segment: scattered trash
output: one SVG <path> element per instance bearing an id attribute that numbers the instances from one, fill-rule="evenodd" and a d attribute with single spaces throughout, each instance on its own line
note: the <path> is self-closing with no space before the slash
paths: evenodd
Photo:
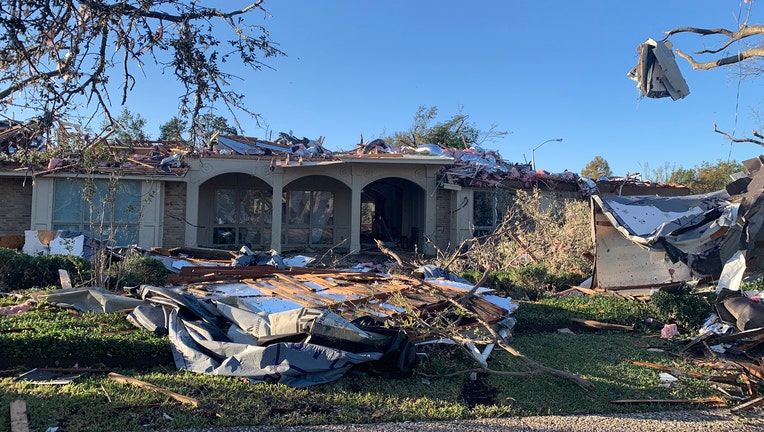
<path id="1" fill-rule="evenodd" d="M 665 324 L 661 331 L 661 338 L 666 339 L 672 339 L 680 334 L 678 328 L 676 324 Z"/>
<path id="2" fill-rule="evenodd" d="M 84 373 L 71 373 L 57 372 L 46 369 L 41 369 L 35 368 L 15 378 L 14 381 L 23 381 L 41 385 L 63 385 L 68 384 L 82 376 Z"/>

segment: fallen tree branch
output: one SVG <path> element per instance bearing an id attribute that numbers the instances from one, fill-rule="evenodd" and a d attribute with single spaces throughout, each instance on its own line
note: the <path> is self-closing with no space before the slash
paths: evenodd
<path id="1" fill-rule="evenodd" d="M 195 408 L 198 408 L 199 402 L 197 399 L 182 395 L 149 383 L 133 378 L 128 377 L 112 372 L 107 375 L 107 377 L 117 382 L 130 384 L 157 392 L 165 395 L 183 403 L 191 405 Z"/>

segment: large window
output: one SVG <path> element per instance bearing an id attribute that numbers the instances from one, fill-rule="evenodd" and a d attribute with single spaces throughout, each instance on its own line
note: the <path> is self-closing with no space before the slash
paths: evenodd
<path id="1" fill-rule="evenodd" d="M 57 179 L 54 184 L 54 195 L 52 229 L 57 230 L 66 230 L 82 232 L 100 241 L 108 241 L 112 244 L 122 246 L 137 243 L 141 205 L 141 182 L 124 180 L 112 183 L 108 180 L 83 180 Z"/>
<path id="2" fill-rule="evenodd" d="M 271 233 L 271 212 L 272 207 L 271 196 L 268 191 L 258 189 L 236 188 L 220 188 L 214 190 L 213 219 L 213 242 L 215 246 L 238 246 L 242 245 L 257 246 L 270 243 Z"/>
<path id="3" fill-rule="evenodd" d="M 325 191 L 294 190 L 284 192 L 282 202 L 283 244 L 290 246 L 332 246 L 334 241 L 334 192 Z"/>

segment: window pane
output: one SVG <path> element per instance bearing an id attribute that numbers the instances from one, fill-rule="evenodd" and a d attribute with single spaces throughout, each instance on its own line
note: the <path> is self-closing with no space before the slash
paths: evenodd
<path id="1" fill-rule="evenodd" d="M 481 191 L 475 191 L 473 196 L 474 202 L 473 218 L 475 226 L 494 226 L 494 198 L 493 193 Z"/>
<path id="2" fill-rule="evenodd" d="M 310 221 L 310 205 L 309 201 L 310 197 L 310 192 L 306 191 L 288 191 L 288 224 L 302 224 L 307 225 Z"/>
<path id="3" fill-rule="evenodd" d="M 309 245 L 309 234 L 310 230 L 307 228 L 290 228 L 286 230 L 286 244 L 293 245 Z"/>
<path id="4" fill-rule="evenodd" d="M 260 230 L 256 228 L 239 228 L 239 237 L 238 244 L 260 245 L 261 241 L 261 237 Z"/>
<path id="5" fill-rule="evenodd" d="M 53 221 L 81 223 L 81 187 L 82 183 L 78 181 L 60 180 L 56 180 L 54 186 Z"/>
<path id="6" fill-rule="evenodd" d="M 236 238 L 236 229 L 234 228 L 217 227 L 213 229 L 213 244 L 235 244 L 237 239 Z"/>
<path id="7" fill-rule="evenodd" d="M 255 225 L 270 222 L 271 210 L 270 198 L 266 191 L 258 190 L 242 190 L 239 215 L 240 215 L 240 223 Z"/>
<path id="8" fill-rule="evenodd" d="M 333 210 L 334 212 L 333 203 L 333 193 L 325 191 L 313 191 L 313 200 L 312 223 L 315 225 L 329 225 L 333 224 Z"/>
<path id="9" fill-rule="evenodd" d="M 141 186 L 140 182 L 134 181 L 121 181 L 117 186 L 116 190 L 115 211 L 115 221 L 123 222 L 138 223 L 140 219 L 141 201 Z"/>
<path id="10" fill-rule="evenodd" d="M 331 245 L 333 242 L 333 230 L 324 228 L 313 228 L 311 231 L 311 244 L 318 245 Z"/>
<path id="11" fill-rule="evenodd" d="M 215 224 L 234 224 L 237 220 L 237 214 L 236 216 L 238 194 L 236 190 L 230 189 L 215 189 L 214 206 Z"/>

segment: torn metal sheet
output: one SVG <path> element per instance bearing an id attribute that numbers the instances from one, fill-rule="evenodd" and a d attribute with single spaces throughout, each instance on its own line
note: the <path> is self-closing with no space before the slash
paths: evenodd
<path id="1" fill-rule="evenodd" d="M 728 189 L 739 193 L 731 196 L 726 189 L 708 194 L 673 197 L 593 197 L 593 222 L 596 246 L 595 285 L 607 289 L 630 288 L 656 289 L 663 285 L 694 280 L 721 278 L 719 289 L 736 290 L 744 276 L 764 271 L 764 203 L 764 160 L 762 156 L 742 162 L 748 171 L 749 181 L 739 182 L 744 177 L 736 176 L 735 187 Z M 618 233 L 632 244 L 627 245 L 613 233 Z M 630 255 L 633 259 L 625 261 L 625 254 Z"/>
<path id="2" fill-rule="evenodd" d="M 667 42 L 649 39 L 637 48 L 639 57 L 638 64 L 628 73 L 628 77 L 637 83 L 637 87 L 644 96 L 651 98 L 671 97 L 674 101 L 686 97 L 690 92 L 689 88 L 679 69 L 672 51 Z"/>
<path id="3" fill-rule="evenodd" d="M 640 294 L 649 294 L 663 286 L 720 274 L 724 264 L 723 242 L 738 222 L 739 202 L 734 201 L 725 190 L 708 194 L 673 197 L 643 196 L 623 197 L 593 197 L 593 219 L 595 248 L 595 277 L 597 286 L 606 289 L 641 289 Z"/>

